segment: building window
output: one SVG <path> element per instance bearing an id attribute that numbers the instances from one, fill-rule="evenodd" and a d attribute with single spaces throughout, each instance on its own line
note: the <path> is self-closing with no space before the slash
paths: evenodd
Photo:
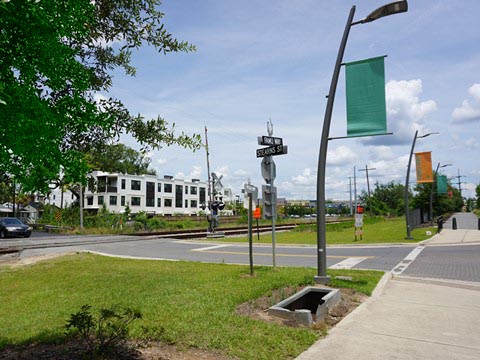
<path id="1" fill-rule="evenodd" d="M 141 181 L 137 180 L 131 180 L 131 190 L 141 190 Z"/>
<path id="2" fill-rule="evenodd" d="M 165 199 L 164 202 L 164 206 L 167 207 L 172 207 L 172 199 Z"/>
<path id="3" fill-rule="evenodd" d="M 104 203 L 104 196 L 98 196 L 98 205 L 103 205 Z"/>
<path id="4" fill-rule="evenodd" d="M 127 180 L 123 179 L 121 181 L 121 189 L 126 189 L 126 181 Z"/>
<path id="5" fill-rule="evenodd" d="M 147 182 L 146 185 L 146 206 L 149 207 L 154 207 L 155 205 L 155 183 L 153 182 Z"/>
<path id="6" fill-rule="evenodd" d="M 181 185 L 176 185 L 175 188 L 175 207 L 178 208 L 182 208 L 183 202 L 183 186 Z"/>
<path id="7" fill-rule="evenodd" d="M 200 196 L 199 200 L 201 204 L 206 204 L 206 188 L 200 187 Z"/>
<path id="8" fill-rule="evenodd" d="M 110 196 L 109 199 L 109 204 L 115 206 L 117 205 L 117 196 Z"/>
<path id="9" fill-rule="evenodd" d="M 164 184 L 164 192 L 167 193 L 172 193 L 172 184 Z"/>
<path id="10" fill-rule="evenodd" d="M 190 207 L 193 208 L 197 208 L 197 200 L 190 200 Z"/>
<path id="11" fill-rule="evenodd" d="M 121 196 L 121 206 L 125 206 L 125 196 Z"/>
<path id="12" fill-rule="evenodd" d="M 162 190 L 161 191 L 162 187 L 162 183 L 158 183 L 157 186 L 157 192 L 161 192 Z"/>
<path id="13" fill-rule="evenodd" d="M 188 194 L 188 186 L 185 186 L 185 194 Z"/>
<path id="14" fill-rule="evenodd" d="M 190 194 L 193 195 L 197 195 L 197 188 L 198 187 L 192 186 L 190 188 Z"/>
<path id="15" fill-rule="evenodd" d="M 93 205 L 93 196 L 87 196 L 87 205 Z"/>
<path id="16" fill-rule="evenodd" d="M 132 206 L 140 206 L 141 202 L 141 198 L 139 197 L 131 197 L 131 200 Z"/>
<path id="17" fill-rule="evenodd" d="M 185 202 L 185 206 L 183 207 L 188 208 L 188 201 L 186 198 Z"/>
<path id="18" fill-rule="evenodd" d="M 157 207 L 161 207 L 161 198 L 157 198 Z"/>

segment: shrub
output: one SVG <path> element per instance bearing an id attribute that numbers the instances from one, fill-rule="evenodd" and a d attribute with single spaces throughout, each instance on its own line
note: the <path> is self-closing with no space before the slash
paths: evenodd
<path id="1" fill-rule="evenodd" d="M 129 326 L 133 321 L 142 317 L 139 311 L 128 308 L 123 308 L 119 306 L 113 306 L 110 308 L 102 308 L 97 318 L 94 317 L 91 312 L 91 306 L 84 304 L 78 312 L 71 315 L 65 326 L 66 330 L 66 335 L 73 338 L 78 338 L 84 342 L 87 348 L 87 352 L 91 354 L 94 358 L 106 356 L 111 356 L 126 348 L 126 343 L 129 332 Z"/>

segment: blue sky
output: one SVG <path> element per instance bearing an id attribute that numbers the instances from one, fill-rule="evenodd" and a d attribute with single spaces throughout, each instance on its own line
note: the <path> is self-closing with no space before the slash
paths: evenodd
<path id="1" fill-rule="evenodd" d="M 133 63 L 138 68 L 135 79 L 117 72 L 110 94 L 122 100 L 132 112 L 149 117 L 160 115 L 175 125 L 177 130 L 204 135 L 204 126 L 208 128 L 211 170 L 223 175 L 223 183 L 239 194 L 247 178 L 256 186 L 261 186 L 260 159 L 256 159 L 257 136 L 267 135 L 266 121 L 273 120 L 274 136 L 283 138 L 289 153 L 276 158 L 278 196 L 293 199 L 314 199 L 318 153 L 326 100 L 338 47 L 351 5 L 357 5 L 355 19 L 360 19 L 385 2 L 375 0 L 365 1 L 279 0 L 250 1 L 216 0 L 165 0 L 161 6 L 167 27 L 176 37 L 196 45 L 195 53 L 161 55 L 146 47 L 134 54 Z M 385 55 L 388 129 L 394 136 L 330 141 L 327 159 L 326 197 L 333 199 L 348 199 L 349 180 L 354 168 L 375 167 L 370 173 L 371 182 L 404 181 L 410 147 L 415 131 L 441 133 L 417 141 L 416 151 L 432 151 L 432 163 L 453 164 L 442 171 L 451 178 L 460 171 L 464 196 L 474 196 L 474 188 L 480 181 L 480 29 L 478 25 L 479 1 L 410 0 L 408 12 L 352 27 L 344 58 L 345 62 Z M 159 175 L 207 179 L 205 150 L 192 153 L 176 146 L 151 152 L 152 165 Z M 342 71 L 336 96 L 330 136 L 346 136 L 344 71 Z M 357 176 L 359 191 L 366 188 L 365 174 L 360 172 Z M 129 137 L 121 140 L 131 147 L 138 147 Z M 411 179 L 416 178 L 413 165 Z"/>

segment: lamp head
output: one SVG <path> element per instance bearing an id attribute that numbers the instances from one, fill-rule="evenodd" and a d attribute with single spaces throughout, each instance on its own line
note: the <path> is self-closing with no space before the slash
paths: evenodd
<path id="1" fill-rule="evenodd" d="M 383 17 L 399 13 L 408 12 L 408 4 L 406 0 L 401 1 L 396 1 L 382 6 L 370 13 L 366 18 L 361 21 L 363 23 L 371 22 L 380 18 Z"/>

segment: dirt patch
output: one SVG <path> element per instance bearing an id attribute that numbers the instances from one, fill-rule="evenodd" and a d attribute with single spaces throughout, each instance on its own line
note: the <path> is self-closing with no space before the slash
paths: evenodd
<path id="1" fill-rule="evenodd" d="M 172 345 L 167 345 L 156 343 L 152 343 L 147 346 L 135 347 L 132 343 L 130 348 L 119 349 L 117 353 L 109 357 L 102 357 L 102 359 L 129 360 L 194 360 L 198 359 L 207 360 L 226 360 L 231 359 L 218 353 L 192 348 L 183 349 Z M 85 353 L 85 347 L 83 343 L 69 341 L 70 342 L 59 344 L 35 344 L 19 347 L 9 347 L 0 352 L 0 358 L 6 360 L 73 360 L 96 359 L 91 354 Z"/>
<path id="2" fill-rule="evenodd" d="M 27 257 L 23 258 L 13 257 L 6 257 L 0 260 L 0 267 L 4 266 L 11 267 L 18 267 L 32 265 L 36 263 L 41 261 L 48 260 L 67 255 L 72 255 L 76 253 L 52 253 L 54 254 L 49 254 L 34 256 Z"/>
<path id="3" fill-rule="evenodd" d="M 302 326 L 295 321 L 278 318 L 279 317 L 269 316 L 267 312 L 268 308 L 272 306 L 303 289 L 303 287 L 289 287 L 273 291 L 270 295 L 246 302 L 237 307 L 236 312 L 241 315 L 250 317 L 254 319 L 269 322 L 295 327 Z M 358 292 L 353 289 L 343 288 L 340 289 L 341 299 L 337 305 L 329 311 L 324 324 L 314 324 L 313 327 L 322 330 L 327 330 L 335 325 L 368 298 L 366 295 Z"/>

